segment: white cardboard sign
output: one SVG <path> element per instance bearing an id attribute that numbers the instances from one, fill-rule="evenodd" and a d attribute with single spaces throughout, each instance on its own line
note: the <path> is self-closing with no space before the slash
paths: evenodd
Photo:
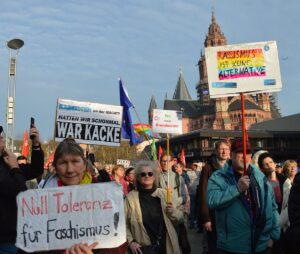
<path id="1" fill-rule="evenodd" d="M 178 134 L 182 134 L 182 111 L 164 110 L 154 109 L 153 112 L 153 120 L 152 127 L 154 132 L 161 133 Z"/>
<path id="2" fill-rule="evenodd" d="M 103 183 L 44 189 L 28 190 L 17 195 L 18 214 L 16 246 L 24 250 L 29 252 L 45 250 L 55 250 L 66 249 L 76 243 L 85 242 L 90 244 L 96 241 L 100 242 L 96 248 L 110 248 L 117 247 L 126 241 L 126 231 L 124 211 L 123 193 L 121 186 L 113 182 L 109 183 Z"/>
<path id="3" fill-rule="evenodd" d="M 68 137 L 74 138 L 78 143 L 89 144 L 113 146 L 120 146 L 121 137 L 122 115 L 123 110 L 121 106 L 109 105 L 63 99 L 58 99 L 57 106 L 55 128 L 55 141 L 61 141 Z"/>
<path id="4" fill-rule="evenodd" d="M 205 54 L 207 69 L 209 88 L 209 93 L 211 98 L 223 97 L 239 95 L 241 93 L 251 93 L 274 92 L 281 91 L 282 86 L 278 56 L 277 45 L 275 41 L 269 41 L 267 42 L 262 42 L 210 47 L 205 48 Z"/>
<path id="5" fill-rule="evenodd" d="M 128 168 L 130 165 L 130 160 L 121 159 L 117 159 L 117 163 L 118 165 L 122 165 L 126 168 Z"/>

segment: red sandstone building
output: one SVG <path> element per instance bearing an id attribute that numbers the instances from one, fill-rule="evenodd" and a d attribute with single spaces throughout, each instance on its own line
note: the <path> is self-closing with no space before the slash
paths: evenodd
<path id="1" fill-rule="evenodd" d="M 224 130 L 240 130 L 242 125 L 241 118 L 241 104 L 240 97 L 228 97 L 215 99 L 211 99 L 209 95 L 207 73 L 205 56 L 202 53 L 198 62 L 200 79 L 196 87 L 198 100 L 193 100 L 188 90 L 181 70 L 175 91 L 172 99 L 164 99 L 164 110 L 174 110 L 183 111 L 183 133 L 187 133 L 192 131 L 201 129 Z M 245 96 L 245 116 L 247 130 L 253 124 L 281 117 L 279 110 L 276 104 L 276 100 L 273 95 L 266 93 L 261 94 Z M 216 21 L 214 14 L 212 12 L 212 21 L 209 27 L 204 43 L 204 47 L 211 47 L 225 45 L 227 44 L 227 40 Z M 154 96 L 152 96 L 148 112 L 149 119 L 149 123 L 152 124 L 152 110 L 157 107 Z"/>

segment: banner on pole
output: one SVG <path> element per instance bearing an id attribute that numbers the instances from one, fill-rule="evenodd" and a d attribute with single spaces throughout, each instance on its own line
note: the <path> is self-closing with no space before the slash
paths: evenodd
<path id="1" fill-rule="evenodd" d="M 280 91 L 282 87 L 279 63 L 278 56 L 277 45 L 275 41 L 269 41 L 267 42 L 262 42 L 210 47 L 205 48 L 205 55 L 207 67 L 207 71 L 210 97 L 213 98 L 238 95 L 241 93 L 251 93 L 274 92 Z"/>
<path id="2" fill-rule="evenodd" d="M 18 212 L 17 235 L 17 239 L 16 246 L 26 251 L 58 250 L 70 247 L 75 243 L 86 242 L 90 244 L 98 240 L 99 244 L 96 248 L 112 248 L 117 247 L 126 241 L 126 232 L 124 210 L 123 193 L 121 188 L 117 183 L 105 183 L 44 189 L 30 190 L 20 193 L 17 197 Z"/>
<path id="3" fill-rule="evenodd" d="M 58 99 L 57 106 L 55 128 L 55 141 L 61 141 L 68 137 L 74 138 L 78 143 L 89 144 L 113 146 L 120 146 L 121 136 L 122 112 L 122 107 L 120 106 L 102 104 L 62 99 Z"/>
<path id="4" fill-rule="evenodd" d="M 153 131 L 159 133 L 178 134 L 182 134 L 182 111 L 164 110 L 154 109 L 153 112 L 153 121 L 152 125 L 153 127 Z"/>

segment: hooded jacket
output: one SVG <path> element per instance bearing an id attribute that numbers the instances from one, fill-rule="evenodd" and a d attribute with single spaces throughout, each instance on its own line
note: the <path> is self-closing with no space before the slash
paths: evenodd
<path id="1" fill-rule="evenodd" d="M 256 217 L 252 216 L 252 211 L 245 199 L 245 194 L 238 191 L 237 184 L 230 161 L 225 164 L 224 168 L 213 173 L 208 182 L 207 200 L 209 209 L 215 209 L 217 236 L 217 245 L 219 249 L 231 252 L 245 253 L 245 254 L 258 252 L 266 250 L 270 239 L 277 240 L 280 236 L 280 230 L 278 220 L 279 217 L 273 191 L 271 187 L 263 173 L 253 165 L 249 165 L 249 175 L 251 183 L 251 192 L 256 208 Z"/>

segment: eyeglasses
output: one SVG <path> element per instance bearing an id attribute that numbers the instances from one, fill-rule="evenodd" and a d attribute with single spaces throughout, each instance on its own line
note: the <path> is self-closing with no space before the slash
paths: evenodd
<path id="1" fill-rule="evenodd" d="M 152 172 L 144 172 L 140 173 L 141 178 L 142 177 L 147 177 L 145 176 L 151 177 L 155 174 Z"/>

